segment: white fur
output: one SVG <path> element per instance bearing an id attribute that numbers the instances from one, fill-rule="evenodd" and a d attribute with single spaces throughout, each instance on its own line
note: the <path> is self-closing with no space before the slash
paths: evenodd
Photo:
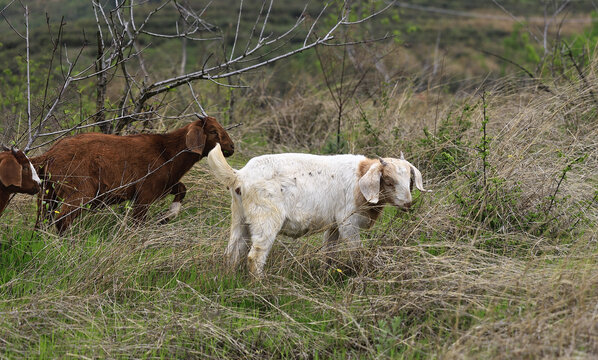
<path id="1" fill-rule="evenodd" d="M 424 192 L 420 172 L 405 160 L 393 159 L 383 159 L 384 165 L 378 160 L 370 160 L 360 155 L 345 155 L 323 156 L 293 153 L 261 156 L 251 159 L 241 170 L 234 170 L 229 166 L 217 145 L 208 155 L 208 163 L 217 179 L 230 188 L 232 199 L 232 220 L 230 240 L 226 252 L 230 264 L 236 266 L 251 241 L 251 248 L 248 254 L 248 266 L 253 275 L 260 276 L 268 254 L 277 234 L 281 233 L 296 238 L 309 233 L 324 231 L 328 247 L 333 246 L 339 237 L 350 242 L 354 246 L 359 246 L 359 229 L 369 227 L 373 223 L 358 206 L 366 201 L 375 205 L 381 197 L 386 202 L 401 207 L 408 207 L 412 200 L 409 186 L 411 171 L 415 170 L 416 186 Z M 382 170 L 385 166 L 389 166 L 393 184 L 389 185 L 384 193 L 380 189 Z M 372 164 L 369 171 L 360 179 L 358 175 L 359 165 L 364 161 Z"/>
<path id="2" fill-rule="evenodd" d="M 41 181 L 35 169 L 31 163 L 29 163 L 30 168 L 32 173 L 32 180 L 36 182 L 37 182 L 37 184 L 41 185 Z"/>
<path id="3" fill-rule="evenodd" d="M 181 202 L 175 201 L 170 204 L 169 210 L 164 214 L 164 215 L 160 217 L 160 222 L 164 222 L 169 221 L 175 218 L 179 213 L 181 209 Z"/>
<path id="4" fill-rule="evenodd" d="M 181 202 L 172 202 L 170 206 L 168 211 L 165 217 L 170 218 L 175 218 L 179 213 L 181 209 Z"/>

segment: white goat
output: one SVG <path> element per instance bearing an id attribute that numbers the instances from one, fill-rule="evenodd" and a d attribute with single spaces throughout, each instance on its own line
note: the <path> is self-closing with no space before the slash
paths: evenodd
<path id="1" fill-rule="evenodd" d="M 240 170 L 233 169 L 226 161 L 218 144 L 208 153 L 208 163 L 216 178 L 230 189 L 232 200 L 232 219 L 230 239 L 225 253 L 231 266 L 236 266 L 251 240 L 251 248 L 247 256 L 249 271 L 260 278 L 268 254 L 278 233 L 297 238 L 306 234 L 325 230 L 326 248 L 331 249 L 340 239 L 348 241 L 353 247 L 360 246 L 359 229 L 371 227 L 387 203 L 403 209 L 411 207 L 411 176 L 413 176 L 415 185 L 420 191 L 425 191 L 420 171 L 401 156 L 401 159 L 390 158 L 370 159 L 360 155 L 342 155 L 324 156 L 291 153 L 259 156 L 252 159 Z"/>

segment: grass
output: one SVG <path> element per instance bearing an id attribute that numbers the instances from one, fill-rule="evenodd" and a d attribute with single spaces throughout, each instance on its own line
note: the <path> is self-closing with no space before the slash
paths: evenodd
<path id="1" fill-rule="evenodd" d="M 124 208 L 107 209 L 83 217 L 66 237 L 57 237 L 52 230 L 32 232 L 34 207 L 29 197 L 18 197 L 4 215 L 0 247 L 0 356 L 8 358 L 28 357 L 195 358 L 426 358 L 583 357 L 596 355 L 598 335 L 595 329 L 598 271 L 596 265 L 596 205 L 587 201 L 596 185 L 596 157 L 594 120 L 566 109 L 566 104 L 580 100 L 565 86 L 557 99 L 529 91 L 517 94 L 494 93 L 489 102 L 488 177 L 502 180 L 487 197 L 479 197 L 480 157 L 472 144 L 479 143 L 480 114 L 471 113 L 471 126 L 459 129 L 459 143 L 454 143 L 450 114 L 460 114 L 463 103 L 476 104 L 477 97 L 441 105 L 447 136 L 424 137 L 418 124 L 402 124 L 407 133 L 400 143 L 411 150 L 406 156 L 419 167 L 432 194 L 417 194 L 415 209 L 407 214 L 388 207 L 372 230 L 362 232 L 363 250 L 340 255 L 338 266 L 328 269 L 322 266 L 321 235 L 295 240 L 279 237 L 268 261 L 265 280 L 255 282 L 245 271 L 226 268 L 222 254 L 228 237 L 229 201 L 226 190 L 215 187 L 203 161 L 184 180 L 190 188 L 182 215 L 170 224 L 133 227 Z M 588 155 L 583 165 L 573 167 L 560 188 L 550 214 L 542 214 L 560 175 L 572 157 L 583 153 Z M 390 103 L 388 111 L 416 114 L 430 110 L 406 92 L 406 98 Z M 397 138 L 381 130 L 379 147 L 370 150 L 383 155 L 398 155 Z M 250 123 L 245 130 L 249 143 L 234 162 L 238 168 L 259 149 Z M 525 220 L 531 209 L 544 216 L 530 220 L 551 223 L 538 232 Z M 437 153 L 458 146 L 457 163 L 446 163 Z M 388 117 L 372 116 L 370 126 L 391 128 Z M 154 218 L 167 207 L 168 198 L 151 209 Z M 579 119 L 573 133 L 562 115 Z M 481 208 L 488 213 L 484 219 L 476 215 Z M 489 205 L 507 208 L 488 211 Z M 367 110 L 354 116 L 368 116 Z M 558 157 L 557 150 L 568 156 Z"/>
<path id="2" fill-rule="evenodd" d="M 244 269 L 228 269 L 223 258 L 230 224 L 229 193 L 215 184 L 203 160 L 183 180 L 189 191 L 178 219 L 160 227 L 150 220 L 142 227 L 132 225 L 126 206 L 103 209 L 79 218 L 72 230 L 60 238 L 52 228 L 33 231 L 35 208 L 31 197 L 17 196 L 2 216 L 0 228 L 0 358 L 298 358 L 321 359 L 372 358 L 420 359 L 427 358 L 593 358 L 598 352 L 596 303 L 598 299 L 597 233 L 598 131 L 593 88 L 571 79 L 550 79 L 551 94 L 513 78 L 505 78 L 491 86 L 487 84 L 484 103 L 476 91 L 448 94 L 443 86 L 417 91 L 414 85 L 382 85 L 345 109 L 341 135 L 349 152 L 398 157 L 401 151 L 423 174 L 425 185 L 433 193 L 414 193 L 416 200 L 410 213 L 387 208 L 373 228 L 362 232 L 363 249 L 341 253 L 334 267 L 325 268 L 321 234 L 295 240 L 279 236 L 266 265 L 266 276 L 261 282 L 251 278 Z M 295 94 L 279 99 L 246 91 L 231 114 L 245 124 L 233 130 L 238 152 L 230 160 L 236 169 L 257 154 L 286 151 L 329 152 L 334 135 L 330 125 L 336 110 L 327 93 L 306 80 Z M 153 205 L 149 219 L 158 219 L 172 197 Z M 587 84 L 596 83 L 595 61 L 586 66 Z M 268 106 L 254 106 L 255 97 Z"/>

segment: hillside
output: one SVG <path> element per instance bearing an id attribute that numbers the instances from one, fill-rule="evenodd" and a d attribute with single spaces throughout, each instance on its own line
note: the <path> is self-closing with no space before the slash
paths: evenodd
<path id="1" fill-rule="evenodd" d="M 389 66 L 402 74 L 419 74 L 437 60 L 434 56 L 446 58 L 445 76 L 459 80 L 474 77 L 486 76 L 490 72 L 514 72 L 519 70 L 509 66 L 499 59 L 488 57 L 482 50 L 498 53 L 505 52 L 505 43 L 521 24 L 529 24 L 531 37 L 541 38 L 545 19 L 544 9 L 548 17 L 558 9 L 558 4 L 550 4 L 545 7 L 538 1 L 503 1 L 499 3 L 507 12 L 492 2 L 451 1 L 449 6 L 445 1 L 423 0 L 406 3 L 401 1 L 387 14 L 369 23 L 359 31 L 380 36 L 386 33 L 392 34 L 403 46 L 393 52 L 393 60 L 388 60 Z M 46 20 L 46 14 L 55 37 L 62 17 L 65 21 L 63 41 L 73 52 L 85 45 L 85 54 L 91 58 L 95 57 L 97 45 L 95 34 L 97 30 L 91 4 L 72 0 L 30 1 L 32 43 L 31 48 L 33 58 L 45 59 L 52 48 Z M 234 40 L 238 8 L 237 0 L 193 3 L 193 7 L 197 10 L 214 26 L 214 34 L 226 38 L 225 44 L 230 47 Z M 576 1 L 570 3 L 557 21 L 565 20 L 548 28 L 549 32 L 559 31 L 562 36 L 569 36 L 583 31 L 591 22 L 589 12 L 595 10 L 591 2 Z M 284 0 L 273 3 L 268 30 L 275 35 L 283 33 L 289 24 L 294 23 L 303 9 L 303 5 L 295 1 Z M 0 60 L 14 73 L 21 71 L 16 57 L 25 57 L 25 44 L 3 21 L 0 42 L 3 50 L 0 54 Z M 169 69 L 169 58 L 159 54 L 174 52 L 178 58 L 180 49 L 174 49 L 165 39 L 151 39 L 151 56 L 157 55 L 156 64 L 158 71 Z M 174 6 L 168 6 L 156 16 L 149 25 L 149 30 L 166 29 L 171 33 L 175 32 L 174 22 L 180 16 Z M 240 35 L 242 41 L 249 34 L 262 4 L 258 2 L 244 3 Z M 23 23 L 23 11 L 14 5 L 3 12 L 11 23 Z M 141 22 L 146 14 L 157 8 L 162 2 L 153 0 L 142 3 L 136 21 Z M 305 63 L 315 62 L 313 53 L 308 53 L 299 64 L 289 64 L 309 71 L 311 75 L 317 76 L 318 69 Z M 321 4 L 312 1 L 307 9 L 311 17 L 317 17 Z M 295 40 L 300 42 L 307 29 L 298 29 Z M 201 54 L 201 47 L 194 50 L 195 44 L 189 44 L 192 53 Z M 285 71 L 278 71 L 277 76 L 285 77 Z M 193 57 L 189 57 L 189 66 L 194 66 Z M 107 11 L 113 6 L 108 4 Z"/>

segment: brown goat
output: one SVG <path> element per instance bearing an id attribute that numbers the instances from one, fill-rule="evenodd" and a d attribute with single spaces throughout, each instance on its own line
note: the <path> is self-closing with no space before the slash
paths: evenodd
<path id="1" fill-rule="evenodd" d="M 41 214 L 45 212 L 44 218 L 51 220 L 55 212 L 59 216 L 55 224 L 60 233 L 66 231 L 86 204 L 93 207 L 103 204 L 108 205 L 120 203 L 127 200 L 133 200 L 133 218 L 139 221 L 144 221 L 149 205 L 170 193 L 176 196 L 165 219 L 176 216 L 180 208 L 180 203 L 186 194 L 186 187 L 179 181 L 186 172 L 218 143 L 225 149 L 225 155 L 230 156 L 234 151 L 234 144 L 225 130 L 213 117 L 205 117 L 169 133 L 163 134 L 145 134 L 124 136 L 110 135 L 98 133 L 87 133 L 65 138 L 59 141 L 44 154 L 31 160 L 34 165 L 39 168 L 44 190 L 38 197 L 38 226 Z M 63 205 L 56 211 L 60 201 Z M 46 207 L 42 206 L 45 199 Z"/>
<path id="2" fill-rule="evenodd" d="M 34 168 L 27 157 L 22 151 L 13 148 L 9 151 L 4 151 L 0 153 L 0 215 L 4 211 L 10 200 L 10 195 L 14 193 L 24 193 L 32 195 L 40 191 L 40 180 Z"/>

